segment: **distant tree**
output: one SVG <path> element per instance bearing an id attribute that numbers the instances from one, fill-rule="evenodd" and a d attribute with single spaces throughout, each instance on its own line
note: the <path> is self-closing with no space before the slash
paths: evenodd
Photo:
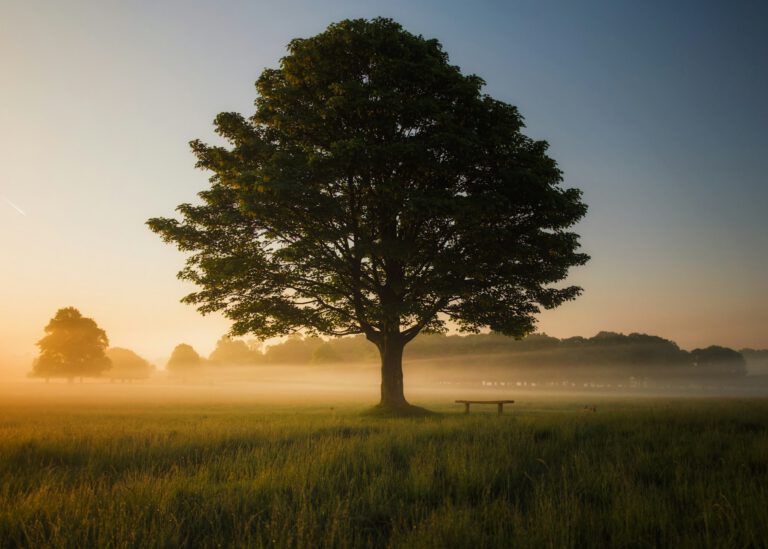
<path id="1" fill-rule="evenodd" d="M 408 348 L 408 357 L 417 357 L 442 356 L 461 354 L 484 354 L 513 353 L 542 350 L 557 347 L 561 340 L 542 334 L 531 334 L 519 339 L 492 332 L 484 334 L 472 334 L 467 336 L 436 334 L 424 334 L 414 339 Z"/>
<path id="2" fill-rule="evenodd" d="M 625 334 L 603 331 L 590 338 L 572 338 L 564 340 L 561 345 L 562 353 L 560 355 L 565 363 L 579 364 L 587 366 L 599 365 L 612 367 L 617 373 L 624 369 L 630 374 L 638 377 L 680 375 L 691 363 L 690 357 L 672 341 L 656 336 L 637 333 Z"/>
<path id="3" fill-rule="evenodd" d="M 173 373 L 189 373 L 201 366 L 202 360 L 200 356 L 191 345 L 182 343 L 175 347 L 166 365 L 166 369 Z"/>
<path id="4" fill-rule="evenodd" d="M 451 65 L 439 42 L 405 32 L 399 24 L 387 19 L 341 21 L 313 38 L 292 40 L 279 68 L 264 70 L 257 82 L 256 112 L 251 118 L 224 112 L 215 119 L 216 131 L 231 144 L 231 149 L 192 141 L 198 167 L 212 172 L 210 189 L 200 193 L 200 205 L 183 204 L 178 208 L 183 219 L 150 218 L 150 228 L 191 255 L 180 275 L 201 288 L 184 299 L 204 313 L 220 311 L 233 321 L 233 335 L 251 333 L 264 338 L 304 331 L 321 335 L 362 334 L 378 348 L 381 360 L 381 407 L 393 411 L 409 410 L 403 388 L 403 347 L 423 331 L 441 331 L 449 318 L 462 330 L 472 332 L 484 327 L 518 337 L 533 331 L 536 314 L 579 296 L 580 287 L 560 285 L 571 267 L 584 264 L 589 256 L 579 252 L 578 236 L 568 230 L 587 212 L 578 189 L 561 188 L 562 175 L 544 143 L 523 135 L 523 119 L 516 108 L 482 93 L 483 80 Z"/>
<path id="5" fill-rule="evenodd" d="M 711 346 L 703 349 L 694 349 L 691 353 L 697 373 L 702 375 L 717 376 L 739 377 L 747 375 L 746 361 L 743 356 L 738 352 L 732 349 L 719 346 Z"/>
<path id="6" fill-rule="evenodd" d="M 379 357 L 374 346 L 371 345 L 364 335 L 354 335 L 340 338 L 332 338 L 328 341 L 328 345 L 331 346 L 334 355 L 340 360 L 348 362 L 369 362 Z"/>
<path id="7" fill-rule="evenodd" d="M 297 334 L 290 336 L 284 341 L 279 344 L 271 346 L 267 349 L 265 356 L 266 360 L 271 363 L 294 364 L 302 364 L 309 363 L 312 359 L 316 350 L 324 343 L 322 339 L 318 337 L 303 337 Z"/>
<path id="8" fill-rule="evenodd" d="M 313 353 L 312 358 L 312 362 L 317 363 L 338 362 L 342 359 L 336 351 L 332 342 L 324 342 L 317 347 Z"/>
<path id="9" fill-rule="evenodd" d="M 154 368 L 148 361 L 131 350 L 117 347 L 107 349 L 106 354 L 112 363 L 112 367 L 109 371 L 109 377 L 112 379 L 128 380 L 145 379 L 149 377 Z"/>
<path id="10" fill-rule="evenodd" d="M 519 340 L 496 333 L 480 334 L 465 336 L 447 336 L 440 334 L 419 335 L 409 347 L 409 357 L 432 357 L 470 354 L 501 354 L 510 356 L 511 364 L 534 363 L 551 368 L 558 368 L 564 373 L 572 374 L 600 367 L 602 371 L 601 375 L 652 377 L 676 376 L 685 375 L 692 362 L 690 356 L 673 342 L 656 336 L 634 333 L 628 335 L 611 332 L 601 332 L 591 338 L 573 337 L 562 340 L 542 334 L 531 334 Z"/>
<path id="11" fill-rule="evenodd" d="M 74 307 L 60 308 L 44 329 L 46 335 L 36 344 L 40 349 L 40 354 L 33 364 L 32 376 L 48 378 L 62 377 L 72 380 L 76 377 L 96 377 L 111 367 L 111 362 L 105 353 L 108 346 L 108 339 L 104 330 L 100 329 L 93 319 L 85 317 Z"/>
<path id="12" fill-rule="evenodd" d="M 251 348 L 244 340 L 234 339 L 226 335 L 219 339 L 214 350 L 209 357 L 209 360 L 214 363 L 224 365 L 240 365 L 253 364 L 263 360 L 263 355 L 257 350 Z"/>
<path id="13" fill-rule="evenodd" d="M 751 375 L 768 375 L 768 350 L 764 349 L 756 349 L 747 348 L 739 350 L 746 362 L 748 373 Z"/>

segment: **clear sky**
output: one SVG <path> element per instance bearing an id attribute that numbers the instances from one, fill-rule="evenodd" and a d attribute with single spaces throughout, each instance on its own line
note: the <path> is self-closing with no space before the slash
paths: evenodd
<path id="1" fill-rule="evenodd" d="M 132 348 L 152 360 L 168 355 L 175 344 L 188 341 L 206 355 L 229 325 L 222 317 L 200 317 L 194 309 L 177 301 L 191 289 L 175 279 L 184 257 L 144 227 L 147 217 L 172 215 L 174 207 L 206 186 L 208 176 L 195 170 L 187 142 L 194 137 L 213 141 L 211 120 L 220 111 L 252 112 L 255 79 L 264 68 L 276 66 L 291 38 L 315 35 L 332 22 L 355 17 L 391 16 L 413 33 L 440 39 L 454 64 L 487 80 L 486 92 L 521 108 L 531 137 L 547 139 L 569 185 L 581 188 L 591 211 L 577 229 L 592 261 L 571 276 L 586 289 L 582 298 L 541 316 L 540 329 L 554 336 L 591 335 L 600 330 L 653 333 L 675 340 L 685 348 L 707 345 L 768 347 L 768 5 L 764 2 L 545 1 L 323 1 L 238 2 L 232 1 L 0 0 L 0 360 L 31 359 L 44 325 L 60 306 L 75 306 L 106 330 L 113 344 Z"/>

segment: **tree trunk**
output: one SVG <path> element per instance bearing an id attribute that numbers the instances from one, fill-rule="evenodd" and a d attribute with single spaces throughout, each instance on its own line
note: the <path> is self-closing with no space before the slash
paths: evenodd
<path id="1" fill-rule="evenodd" d="M 404 396 L 402 362 L 404 344 L 400 337 L 396 335 L 385 335 L 378 344 L 381 360 L 381 399 L 379 407 L 384 408 L 399 408 L 408 407 L 409 405 Z"/>

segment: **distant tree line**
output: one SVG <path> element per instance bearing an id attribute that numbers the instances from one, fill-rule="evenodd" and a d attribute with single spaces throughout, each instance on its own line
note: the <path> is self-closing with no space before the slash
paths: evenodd
<path id="1" fill-rule="evenodd" d="M 462 357 L 482 355 L 492 357 L 482 362 L 504 368 L 513 367 L 535 369 L 544 377 L 583 372 L 644 378 L 674 377 L 735 378 L 746 376 L 749 366 L 751 373 L 768 374 L 768 350 L 745 349 L 741 352 L 728 348 L 716 346 L 685 351 L 672 341 L 657 336 L 634 333 L 628 335 L 611 332 L 601 332 L 591 338 L 575 337 L 560 339 L 542 334 L 535 334 L 519 339 L 493 333 L 462 336 L 437 334 L 419 335 L 407 349 L 406 358 L 412 360 L 424 359 L 453 358 L 453 365 L 463 365 Z M 113 380 L 129 381 L 149 377 L 155 368 L 146 360 L 129 349 L 110 347 L 107 335 L 93 319 L 85 317 L 74 307 L 59 309 L 45 328 L 45 335 L 38 343 L 40 354 L 33 364 L 32 376 L 50 378 L 108 377 Z M 172 374 L 186 375 L 205 367 L 373 362 L 379 357 L 363 335 L 331 339 L 293 335 L 280 343 L 268 346 L 256 340 L 246 341 L 225 336 L 219 339 L 214 350 L 206 360 L 191 345 L 183 343 L 175 347 L 165 369 Z"/>
<path id="2" fill-rule="evenodd" d="M 740 350 L 740 352 L 747 362 L 750 373 L 764 375 L 768 375 L 768 349 L 757 350 L 749 348 Z"/>
<path id="3" fill-rule="evenodd" d="M 407 349 L 406 358 L 411 360 L 470 355 L 498 355 L 507 357 L 509 366 L 519 365 L 575 370 L 586 368 L 621 371 L 637 377 L 676 376 L 739 377 L 747 374 L 747 362 L 743 354 L 733 349 L 716 346 L 685 351 L 672 341 L 657 336 L 634 333 L 628 335 L 603 331 L 591 338 L 575 337 L 560 339 L 542 334 L 533 334 L 520 340 L 494 333 L 463 336 L 435 334 L 418 336 Z M 373 361 L 377 358 L 363 336 L 329 339 L 294 335 L 282 342 L 264 349 L 259 342 L 248 342 L 227 337 L 221 338 L 207 362 L 213 366 L 222 365 L 345 363 Z M 768 351 L 745 350 L 749 358 L 760 357 L 768 363 Z"/>

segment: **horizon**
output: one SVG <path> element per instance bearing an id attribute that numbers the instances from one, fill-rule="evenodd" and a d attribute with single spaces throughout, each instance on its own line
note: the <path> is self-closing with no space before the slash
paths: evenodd
<path id="1" fill-rule="evenodd" d="M 44 326 L 59 308 L 73 305 L 107 332 L 111 346 L 131 349 L 151 361 L 168 356 L 175 345 L 185 341 L 207 357 L 230 323 L 220 315 L 200 316 L 193 307 L 178 303 L 193 287 L 175 279 L 185 256 L 165 245 L 143 225 L 149 216 L 167 215 L 207 186 L 207 174 L 196 170 L 187 143 L 194 137 L 218 144 L 211 121 L 221 111 L 253 112 L 254 82 L 264 68 L 277 66 L 290 39 L 315 35 L 333 22 L 353 17 L 392 17 L 410 32 L 440 40 L 452 63 L 486 80 L 485 92 L 519 108 L 527 123 L 526 135 L 550 141 L 550 153 L 564 173 L 564 186 L 581 188 L 590 211 L 575 229 L 592 261 L 574 270 L 568 280 L 585 288 L 581 298 L 540 315 L 537 331 L 561 338 L 608 332 L 657 334 L 687 350 L 716 344 L 733 348 L 768 348 L 768 300 L 764 273 L 768 271 L 768 188 L 765 184 L 768 108 L 761 99 L 768 94 L 768 78 L 760 68 L 768 53 L 768 40 L 760 27 L 768 8 L 745 3 L 723 8 L 714 3 L 630 6 L 521 3 L 511 6 L 428 3 L 418 7 L 399 1 L 382 8 L 373 3 L 329 2 L 323 11 L 306 2 L 287 2 L 278 7 L 235 3 L 225 6 L 191 3 L 108 5 L 84 1 L 65 6 L 48 0 L 11 5 L 0 25 L 0 59 L 5 67 L 0 101 L 0 228 L 6 260 L 0 275 L 4 312 L 0 327 L 0 367 L 34 359 Z"/>
<path id="2" fill-rule="evenodd" d="M 711 347 L 728 347 L 714 343 L 696 348 L 684 348 L 674 341 L 659 334 L 650 334 L 635 332 L 625 333 L 608 330 L 602 330 L 590 336 L 578 335 L 559 338 L 543 332 L 533 332 L 520 340 L 524 340 L 530 337 L 542 337 L 554 338 L 561 342 L 578 338 L 586 340 L 593 340 L 604 334 L 626 337 L 637 336 L 658 337 L 673 344 L 686 353 Z M 327 342 L 350 337 L 364 337 L 363 334 L 339 337 L 319 336 L 309 336 L 305 334 L 294 334 L 261 342 L 259 353 L 265 355 L 270 348 L 278 347 L 294 336 L 298 336 L 305 340 L 316 338 Z M 22 376 L 27 377 L 31 374 L 34 357 L 30 355 L 28 361 L 7 362 L 0 365 L 0 372 L 4 371 L 9 378 Z M 167 364 L 174 348 L 188 343 L 183 340 L 173 345 L 166 354 L 153 357 L 138 355 L 154 367 L 156 372 L 167 372 Z M 231 367 L 235 365 L 225 362 L 220 364 L 212 356 L 220 339 L 229 336 L 224 333 L 209 349 L 203 350 L 191 345 L 205 363 L 217 364 L 221 367 Z M 415 338 L 439 336 L 460 338 L 479 335 L 491 335 L 491 332 L 482 332 L 478 334 L 450 332 L 443 334 L 420 334 Z M 347 358 L 336 361 L 316 363 L 312 362 L 313 367 L 321 369 L 325 366 L 339 365 L 337 363 L 351 364 Z M 255 362 L 234 367 L 275 366 L 291 363 L 275 362 Z M 406 361 L 430 360 L 432 355 L 411 357 L 407 357 L 409 346 L 404 357 Z M 378 364 L 378 359 L 372 356 L 367 358 L 362 356 L 356 363 L 360 364 L 371 363 Z M 768 352 L 768 348 L 745 348 L 732 349 L 738 352 L 747 351 L 755 351 Z M 230 337 L 234 341 L 242 341 L 248 344 L 256 339 L 245 337 Z M 125 349 L 135 352 L 133 348 L 109 344 L 108 350 Z M 505 355 L 511 352 L 508 348 L 491 353 Z M 515 339 L 511 336 L 495 334 L 504 338 Z M 524 351 L 537 354 L 540 350 Z M 450 352 L 443 355 L 438 354 L 433 356 L 450 356 Z M 301 360 L 295 365 L 306 365 Z M 482 356 L 483 352 L 474 353 Z"/>

